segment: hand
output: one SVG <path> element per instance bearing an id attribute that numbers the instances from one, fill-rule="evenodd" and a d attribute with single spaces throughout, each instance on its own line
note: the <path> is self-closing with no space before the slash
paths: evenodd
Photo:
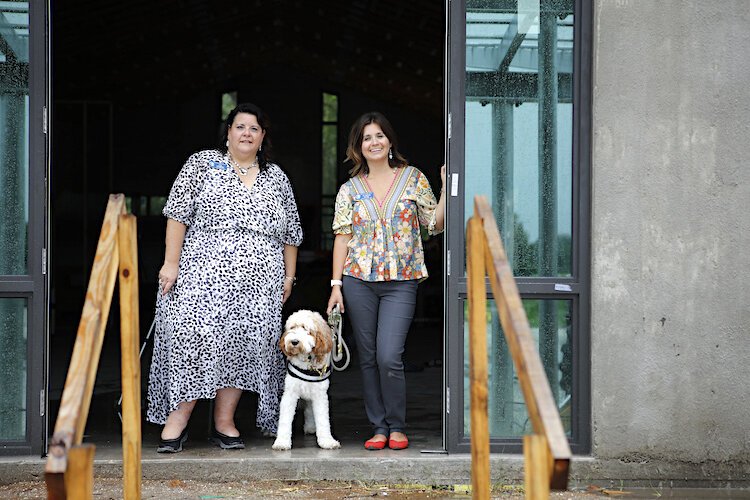
<path id="1" fill-rule="evenodd" d="M 292 280 L 284 279 L 283 289 L 282 304 L 283 304 L 287 301 L 290 296 L 292 292 L 292 289 L 294 284 Z"/>
<path id="2" fill-rule="evenodd" d="M 329 314 L 331 313 L 335 305 L 338 303 L 340 312 L 344 314 L 344 303 L 342 294 L 340 286 L 334 286 L 333 285 L 326 312 Z"/>
<path id="3" fill-rule="evenodd" d="M 442 165 L 440 173 L 441 181 L 441 193 L 443 193 L 445 188 L 446 176 L 446 166 Z"/>
<path id="4" fill-rule="evenodd" d="M 175 283 L 177 278 L 178 272 L 178 265 L 176 264 L 165 262 L 160 270 L 158 275 L 159 283 L 163 296 L 170 291 Z"/>

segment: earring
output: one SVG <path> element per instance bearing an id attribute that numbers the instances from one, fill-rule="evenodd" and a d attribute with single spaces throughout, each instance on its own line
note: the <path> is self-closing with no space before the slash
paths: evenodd
<path id="1" fill-rule="evenodd" d="M 225 146 L 226 144 L 227 149 L 229 146 L 229 140 L 227 140 Z"/>
<path id="2" fill-rule="evenodd" d="M 262 152 L 262 143 L 259 147 L 258 151 L 259 153 Z"/>
<path id="3" fill-rule="evenodd" d="M 392 149 L 389 148 L 389 152 L 388 157 L 391 161 L 393 158 L 393 156 Z"/>

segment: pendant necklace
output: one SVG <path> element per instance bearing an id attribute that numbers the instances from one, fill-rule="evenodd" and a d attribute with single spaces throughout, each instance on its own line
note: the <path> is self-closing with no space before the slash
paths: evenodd
<path id="1" fill-rule="evenodd" d="M 245 176 L 247 175 L 250 168 L 255 168 L 259 166 L 257 159 L 257 156 L 256 159 L 247 167 L 243 167 L 238 164 L 230 155 L 229 159 L 233 166 L 236 167 L 240 175 Z"/>

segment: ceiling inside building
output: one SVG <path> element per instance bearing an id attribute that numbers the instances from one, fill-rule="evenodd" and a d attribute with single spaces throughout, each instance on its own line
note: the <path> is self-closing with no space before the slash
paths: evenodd
<path id="1" fill-rule="evenodd" d="M 431 0 L 354 0 L 345 2 L 329 0 L 315 2 L 259 0 L 240 2 L 225 0 L 133 0 L 126 2 L 91 0 L 52 1 L 53 65 L 56 98 L 127 100 L 183 95 L 211 85 L 219 87 L 282 67 L 344 87 L 356 89 L 396 104 L 441 110 L 444 32 L 443 2 Z"/>

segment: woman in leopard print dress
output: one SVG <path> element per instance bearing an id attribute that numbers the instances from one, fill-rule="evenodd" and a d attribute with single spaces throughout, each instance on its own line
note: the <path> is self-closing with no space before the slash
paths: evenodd
<path id="1" fill-rule="evenodd" d="M 163 212 L 167 219 L 165 262 L 159 273 L 160 291 L 157 300 L 157 322 L 149 384 L 147 419 L 153 423 L 164 424 L 158 452 L 178 452 L 187 438 L 187 423 L 197 399 L 215 399 L 213 441 L 223 448 L 244 448 L 244 443 L 234 423 L 234 414 L 242 392 L 248 390 L 258 393 L 257 425 L 266 433 L 275 433 L 284 376 L 284 359 L 277 346 L 281 331 L 281 308 L 291 292 L 295 277 L 297 249 L 303 239 L 299 217 L 290 182 L 282 170 L 268 160 L 269 142 L 267 118 L 257 106 L 242 103 L 227 116 L 221 150 L 203 150 L 188 159 L 174 183 Z"/>

